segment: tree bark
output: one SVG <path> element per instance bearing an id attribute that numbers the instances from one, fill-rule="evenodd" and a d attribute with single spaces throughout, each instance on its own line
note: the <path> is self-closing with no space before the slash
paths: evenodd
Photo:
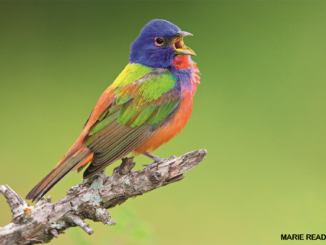
<path id="1" fill-rule="evenodd" d="M 185 177 L 183 174 L 198 165 L 206 157 L 207 151 L 203 149 L 187 153 L 180 157 L 159 165 L 151 165 L 142 170 L 136 171 L 131 170 L 135 165 L 132 158 L 123 158 L 120 166 L 116 168 L 112 176 L 105 176 L 104 171 L 85 181 L 81 184 L 74 186 L 67 191 L 67 195 L 55 203 L 51 203 L 51 197 L 44 198 L 37 202 L 35 206 L 30 206 L 25 202 L 21 196 L 17 194 L 7 185 L 0 187 L 0 191 L 5 197 L 11 209 L 13 216 L 12 222 L 4 227 L 0 227 L 0 245 L 45 243 L 50 242 L 54 237 L 56 238 L 68 228 L 78 226 L 90 235 L 94 232 L 88 224 L 84 222 L 84 219 L 90 219 L 94 221 L 99 221 L 110 226 L 117 224 L 112 219 L 106 209 L 112 208 L 125 202 L 128 198 L 138 196 L 155 189 L 181 180 Z"/>

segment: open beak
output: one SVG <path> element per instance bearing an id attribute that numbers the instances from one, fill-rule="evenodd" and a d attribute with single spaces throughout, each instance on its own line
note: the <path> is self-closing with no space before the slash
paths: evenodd
<path id="1" fill-rule="evenodd" d="M 177 32 L 173 41 L 174 50 L 175 54 L 180 55 L 191 55 L 196 56 L 196 54 L 193 50 L 188 47 L 184 45 L 183 38 L 183 37 L 188 36 L 193 36 L 192 34 L 187 32 L 186 32 L 181 31 Z"/>

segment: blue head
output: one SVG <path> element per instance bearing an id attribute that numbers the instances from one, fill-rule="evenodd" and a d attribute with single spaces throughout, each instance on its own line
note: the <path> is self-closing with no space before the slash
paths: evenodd
<path id="1" fill-rule="evenodd" d="M 165 20 L 156 19 L 151 21 L 143 27 L 139 35 L 136 39 L 131 46 L 130 63 L 138 63 L 149 67 L 158 68 L 167 68 L 173 65 L 172 61 L 176 55 L 197 55 L 190 48 L 185 46 L 183 42 L 183 37 L 193 35 L 189 33 L 181 31 L 181 29 L 175 25 Z"/>

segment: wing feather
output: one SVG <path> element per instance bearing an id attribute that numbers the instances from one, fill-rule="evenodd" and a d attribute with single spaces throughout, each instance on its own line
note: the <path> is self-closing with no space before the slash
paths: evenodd
<path id="1" fill-rule="evenodd" d="M 176 82 L 175 76 L 165 70 L 155 70 L 136 81 L 116 88 L 116 98 L 108 108 L 99 117 L 97 122 L 93 124 L 83 142 L 83 145 L 88 147 L 94 154 L 92 162 L 84 172 L 84 179 L 88 178 L 94 175 L 115 161 L 124 157 L 138 147 L 150 137 L 161 126 L 173 117 L 180 105 L 180 95 L 178 91 L 172 88 Z"/>

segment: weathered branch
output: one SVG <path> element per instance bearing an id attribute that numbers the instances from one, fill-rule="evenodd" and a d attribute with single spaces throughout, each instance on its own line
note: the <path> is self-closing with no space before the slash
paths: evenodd
<path id="1" fill-rule="evenodd" d="M 105 176 L 104 171 L 78 185 L 74 186 L 66 192 L 68 194 L 56 203 L 51 203 L 51 197 L 47 197 L 47 203 L 44 198 L 37 202 L 35 206 L 30 206 L 17 194 L 7 185 L 0 187 L 0 191 L 5 197 L 11 209 L 13 216 L 12 222 L 4 227 L 0 227 L 0 245 L 45 243 L 51 241 L 53 237 L 57 238 L 65 230 L 70 227 L 80 226 L 90 236 L 94 231 L 83 219 L 90 219 L 94 221 L 100 221 L 104 224 L 115 225 L 106 209 L 111 208 L 121 204 L 131 197 L 136 197 L 159 187 L 167 185 L 181 180 L 184 178 L 183 174 L 198 165 L 206 156 L 206 150 L 199 150 L 191 152 L 162 164 L 154 166 L 151 165 L 140 171 L 134 171 L 130 170 L 136 165 L 133 161 L 133 157 L 123 159 L 121 165 L 116 168 L 112 176 Z"/>

